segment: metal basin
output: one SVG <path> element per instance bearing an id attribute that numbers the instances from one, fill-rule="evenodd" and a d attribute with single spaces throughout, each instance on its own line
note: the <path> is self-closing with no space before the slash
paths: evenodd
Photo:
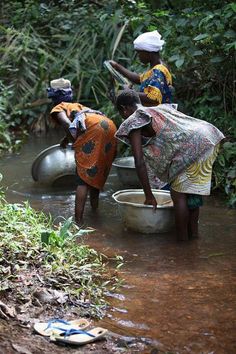
<path id="1" fill-rule="evenodd" d="M 66 149 L 62 149 L 59 144 L 50 147 L 46 149 L 39 153 L 32 164 L 31 173 L 34 180 L 43 184 L 59 186 L 66 185 L 72 186 L 76 180 L 76 167 L 74 155 L 74 151 L 71 144 L 68 145 Z"/>
<path id="2" fill-rule="evenodd" d="M 127 156 L 129 157 L 124 157 L 115 159 L 112 166 L 116 167 L 118 177 L 122 184 L 126 187 L 132 187 L 134 188 L 141 187 L 136 171 L 135 165 L 134 162 L 134 157 L 132 156 Z"/>
<path id="3" fill-rule="evenodd" d="M 156 212 L 154 211 L 152 206 L 143 204 L 145 199 L 144 193 L 142 189 L 133 189 L 129 190 L 124 190 L 118 191 L 112 195 L 113 199 L 117 202 L 125 227 L 134 231 L 142 233 L 161 233 L 170 231 L 174 225 L 174 212 L 173 203 L 169 191 L 160 190 L 154 189 L 152 191 L 158 203 Z"/>

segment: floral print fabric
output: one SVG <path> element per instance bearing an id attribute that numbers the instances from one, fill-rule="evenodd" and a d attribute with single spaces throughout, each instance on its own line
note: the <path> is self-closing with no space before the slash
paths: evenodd
<path id="1" fill-rule="evenodd" d="M 166 103 L 171 103 L 172 99 L 172 80 L 171 75 L 167 68 L 163 64 L 158 64 L 148 71 L 140 75 L 140 81 L 141 83 L 140 88 L 140 92 L 144 92 L 147 96 L 149 98 L 157 102 L 157 104 Z"/>
<path id="2" fill-rule="evenodd" d="M 212 168 L 214 162 L 217 156 L 219 148 L 219 144 L 209 150 L 204 158 L 195 162 L 179 175 L 177 177 L 171 184 L 171 188 L 177 192 L 181 192 L 188 193 L 192 195 L 210 195 L 211 186 Z"/>
<path id="3" fill-rule="evenodd" d="M 145 126 L 151 124 L 156 136 L 148 139 L 144 137 L 143 147 L 143 151 L 151 186 L 154 188 L 162 188 L 165 184 L 170 183 L 188 167 L 195 162 L 205 158 L 209 151 L 225 137 L 216 127 L 209 123 L 181 113 L 170 104 L 162 104 L 157 106 L 148 108 L 140 105 L 134 113 L 122 123 L 117 132 L 116 137 L 125 143 L 130 144 L 128 136 L 133 129 L 140 129 Z"/>

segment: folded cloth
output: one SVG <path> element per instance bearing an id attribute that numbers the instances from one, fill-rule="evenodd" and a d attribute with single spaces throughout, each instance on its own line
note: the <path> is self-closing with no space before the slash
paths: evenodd
<path id="1" fill-rule="evenodd" d="M 71 88 L 62 88 L 64 89 L 58 88 L 54 88 L 50 87 L 48 88 L 47 89 L 47 97 L 51 99 L 55 103 L 53 104 L 58 104 L 61 102 L 69 102 L 71 101 L 73 97 L 73 93 Z"/>
<path id="2" fill-rule="evenodd" d="M 86 125 L 85 121 L 86 117 L 86 114 L 91 113 L 95 114 L 104 115 L 102 112 L 90 109 L 85 109 L 75 113 L 74 119 L 71 123 L 69 127 L 69 130 L 74 139 L 76 139 L 78 135 L 78 130 L 80 130 L 80 132 L 85 132 L 86 130 Z"/>
<path id="3" fill-rule="evenodd" d="M 50 84 L 51 88 L 56 89 L 64 89 L 71 88 L 71 82 L 69 80 L 62 78 L 58 78 L 60 79 L 57 79 L 50 81 Z"/>

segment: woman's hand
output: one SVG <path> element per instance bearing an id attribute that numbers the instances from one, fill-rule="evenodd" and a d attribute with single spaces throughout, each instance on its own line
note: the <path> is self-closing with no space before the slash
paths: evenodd
<path id="1" fill-rule="evenodd" d="M 157 208 L 157 202 L 153 194 L 152 196 L 148 197 L 146 197 L 144 204 L 147 205 L 152 205 L 154 210 L 158 209 Z"/>
<path id="2" fill-rule="evenodd" d="M 120 64 L 113 60 L 109 60 L 110 65 L 117 71 L 124 76 L 130 81 L 135 84 L 140 84 L 140 75 L 136 73 L 132 72 L 124 67 L 124 66 Z"/>
<path id="3" fill-rule="evenodd" d="M 118 63 L 116 61 L 110 60 L 109 61 L 110 65 L 115 69 L 117 70 Z"/>

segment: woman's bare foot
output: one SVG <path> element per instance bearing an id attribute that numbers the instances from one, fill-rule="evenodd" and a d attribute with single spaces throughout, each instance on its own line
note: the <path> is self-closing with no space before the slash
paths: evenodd
<path id="1" fill-rule="evenodd" d="M 80 228 L 82 228 L 84 224 L 84 220 L 82 219 L 77 219 L 79 220 L 75 220 L 75 224 Z"/>

